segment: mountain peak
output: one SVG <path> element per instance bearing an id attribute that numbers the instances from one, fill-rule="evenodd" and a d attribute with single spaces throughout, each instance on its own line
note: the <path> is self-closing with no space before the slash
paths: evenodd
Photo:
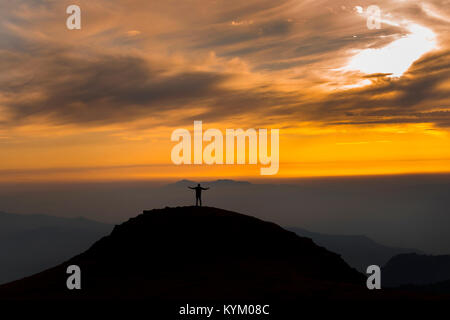
<path id="1" fill-rule="evenodd" d="M 83 289 L 79 292 L 83 297 L 112 298 L 130 297 L 139 298 L 197 299 L 244 298 L 274 298 L 286 295 L 292 298 L 311 295 L 310 289 L 324 288 L 321 295 L 336 295 L 340 297 L 362 291 L 365 277 L 347 265 L 339 256 L 316 245 L 309 239 L 301 237 L 274 224 L 249 216 L 216 208 L 190 206 L 149 210 L 115 227 L 111 234 L 96 242 L 90 249 L 61 265 L 29 278 L 0 287 L 0 296 L 23 297 L 34 295 L 49 297 L 58 297 L 71 295 L 65 288 L 64 270 L 68 265 L 77 264 L 86 275 L 83 279 Z M 343 285 L 346 292 L 338 292 Z M 330 294 L 328 287 L 334 288 Z"/>

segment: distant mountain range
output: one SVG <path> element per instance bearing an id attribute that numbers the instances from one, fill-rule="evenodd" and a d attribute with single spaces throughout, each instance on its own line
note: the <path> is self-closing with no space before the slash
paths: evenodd
<path id="1" fill-rule="evenodd" d="M 0 283 L 6 283 L 36 273 L 63 262 L 74 255 L 84 251 L 97 240 L 111 231 L 113 226 L 93 221 L 83 218 L 62 218 L 45 215 L 33 215 L 13 214 L 0 212 Z"/>
<path id="2" fill-rule="evenodd" d="M 386 288 L 391 287 L 396 287 L 409 291 L 445 294 L 450 294 L 450 255 L 426 255 L 415 249 L 396 248 L 382 245 L 365 236 L 359 235 L 333 235 L 311 232 L 301 228 L 294 227 L 286 228 L 294 232 L 300 236 L 311 238 L 316 244 L 338 254 L 351 266 L 363 273 L 365 273 L 367 266 L 374 264 L 382 267 L 382 287 Z"/>
<path id="3" fill-rule="evenodd" d="M 287 227 L 287 229 L 294 232 L 300 236 L 311 238 L 317 245 L 322 246 L 329 250 L 338 254 L 351 266 L 364 273 L 369 265 L 377 265 L 382 267 L 394 256 L 405 253 L 422 253 L 418 250 L 414 249 L 398 248 L 382 245 L 363 235 L 332 235 L 313 232 L 297 227 Z"/>
<path id="4" fill-rule="evenodd" d="M 430 290 L 441 290 L 450 288 L 450 255 L 422 255 L 413 253 L 411 254 L 403 254 L 393 257 L 384 267 L 382 271 L 382 282 L 384 287 L 394 287 L 412 285 L 424 285 Z M 446 291 L 450 294 L 450 290 Z"/>

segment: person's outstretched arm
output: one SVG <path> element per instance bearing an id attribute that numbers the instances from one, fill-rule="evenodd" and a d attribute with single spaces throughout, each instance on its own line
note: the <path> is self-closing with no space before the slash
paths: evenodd
<path id="1" fill-rule="evenodd" d="M 190 189 L 195 189 L 195 187 L 187 187 Z"/>
<path id="2" fill-rule="evenodd" d="M 211 189 L 209 187 L 205 188 L 202 187 L 201 189 L 204 190 L 206 190 Z"/>

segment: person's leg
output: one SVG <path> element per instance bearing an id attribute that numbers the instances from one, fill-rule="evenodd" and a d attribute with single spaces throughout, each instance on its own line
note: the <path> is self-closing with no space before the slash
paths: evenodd
<path id="1" fill-rule="evenodd" d="M 196 196 L 196 206 L 198 206 L 199 198 L 200 197 Z"/>
<path id="2" fill-rule="evenodd" d="M 200 207 L 202 206 L 202 202 L 201 197 L 199 197 Z"/>

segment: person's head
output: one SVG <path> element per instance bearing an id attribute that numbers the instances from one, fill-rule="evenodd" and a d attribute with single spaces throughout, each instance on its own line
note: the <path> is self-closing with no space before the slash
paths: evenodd
<path id="1" fill-rule="evenodd" d="M 200 187 L 200 184 L 196 185 L 199 187 Z"/>

